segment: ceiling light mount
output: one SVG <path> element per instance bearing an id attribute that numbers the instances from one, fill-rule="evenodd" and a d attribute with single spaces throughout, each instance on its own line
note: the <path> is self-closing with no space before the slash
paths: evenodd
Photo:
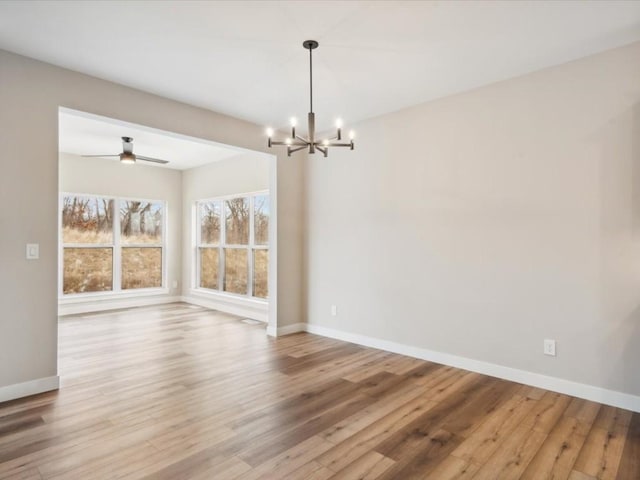
<path id="1" fill-rule="evenodd" d="M 310 109 L 308 115 L 308 137 L 306 138 L 296 134 L 297 119 L 291 118 L 291 136 L 282 141 L 276 141 L 272 139 L 274 131 L 270 128 L 267 129 L 268 141 L 268 147 L 283 145 L 287 147 L 287 155 L 291 157 L 291 154 L 304 149 L 308 149 L 308 152 L 312 154 L 318 149 L 327 158 L 329 147 L 348 147 L 352 150 L 354 149 L 353 132 L 350 133 L 350 142 L 342 142 L 342 119 L 337 119 L 336 124 L 337 132 L 336 136 L 319 140 L 316 139 L 315 124 L 315 115 L 313 111 L 313 81 L 312 58 L 312 51 L 318 47 L 319 43 L 314 40 L 305 40 L 302 45 L 305 49 L 309 50 L 309 65 Z"/>
<path id="2" fill-rule="evenodd" d="M 305 49 L 312 50 L 318 48 L 319 44 L 317 41 L 313 40 L 307 40 L 303 42 L 303 46 Z"/>

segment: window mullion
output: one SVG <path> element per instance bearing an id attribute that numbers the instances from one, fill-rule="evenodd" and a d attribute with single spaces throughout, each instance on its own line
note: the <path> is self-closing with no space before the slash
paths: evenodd
<path id="1" fill-rule="evenodd" d="M 120 199 L 116 198 L 114 201 L 114 208 L 112 225 L 113 233 L 112 231 L 113 264 L 113 291 L 121 292 L 121 242 L 120 235 L 121 231 L 120 226 Z"/>
<path id="2" fill-rule="evenodd" d="M 248 266 L 248 279 L 247 296 L 252 297 L 254 292 L 253 291 L 253 287 L 254 281 L 253 277 L 254 273 L 253 271 L 254 269 L 253 248 L 255 234 L 254 215 L 254 198 L 255 198 L 252 194 L 249 198 L 249 229 L 248 250 L 247 254 Z"/>
<path id="3" fill-rule="evenodd" d="M 220 235 L 218 251 L 219 259 L 218 282 L 218 290 L 222 292 L 226 290 L 224 288 L 225 270 L 226 270 L 225 263 L 226 259 L 224 253 L 224 249 L 226 246 L 226 202 L 221 200 L 220 205 Z"/>

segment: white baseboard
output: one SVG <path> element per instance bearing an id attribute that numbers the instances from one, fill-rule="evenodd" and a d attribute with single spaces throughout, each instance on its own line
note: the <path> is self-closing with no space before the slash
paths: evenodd
<path id="1" fill-rule="evenodd" d="M 107 299 L 92 299 L 85 302 L 81 302 L 65 304 L 58 304 L 58 316 L 73 315 L 119 309 L 171 303 L 182 301 L 180 296 L 141 296 L 135 297 L 119 299 L 115 298 Z"/>
<path id="2" fill-rule="evenodd" d="M 281 327 L 267 326 L 267 334 L 274 337 L 287 335 L 295 333 L 307 331 L 307 325 L 303 323 L 298 323 Z"/>
<path id="3" fill-rule="evenodd" d="M 236 315 L 266 323 L 268 320 L 268 306 L 247 306 L 236 303 L 228 302 L 214 298 L 208 298 L 201 296 L 190 295 L 186 296 L 180 297 L 179 301 L 180 301 Z"/>
<path id="4" fill-rule="evenodd" d="M 307 332 L 344 341 L 425 360 L 487 375 L 552 391 L 640 413 L 640 397 L 633 395 L 527 371 L 512 368 L 491 363 L 454 355 L 406 345 L 394 342 L 328 328 L 311 324 L 295 324 L 302 325 Z"/>
<path id="5" fill-rule="evenodd" d="M 3 402 L 40 393 L 58 389 L 59 387 L 59 376 L 52 376 L 10 385 L 0 387 L 0 402 Z"/>

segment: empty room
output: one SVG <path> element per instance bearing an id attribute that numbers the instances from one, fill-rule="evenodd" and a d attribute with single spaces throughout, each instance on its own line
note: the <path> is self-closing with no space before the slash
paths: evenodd
<path id="1" fill-rule="evenodd" d="M 0 480 L 210 480 L 498 480 L 640 480 L 640 0 L 470 1 L 175 1 L 5 1 L 0 6 Z"/>

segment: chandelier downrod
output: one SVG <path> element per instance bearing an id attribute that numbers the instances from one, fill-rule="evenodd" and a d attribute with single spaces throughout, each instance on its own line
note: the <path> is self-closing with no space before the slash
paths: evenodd
<path id="1" fill-rule="evenodd" d="M 340 119 L 336 121 L 337 132 L 336 136 L 317 141 L 315 137 L 315 115 L 313 111 L 313 80 L 312 57 L 312 51 L 318 47 L 318 42 L 314 40 L 307 40 L 302 43 L 304 48 L 309 50 L 309 72 L 310 110 L 308 114 L 308 138 L 302 137 L 296 134 L 295 128 L 297 123 L 294 117 L 291 122 L 291 136 L 283 141 L 272 141 L 273 129 L 267 129 L 268 141 L 268 147 L 283 145 L 287 147 L 287 152 L 288 156 L 307 147 L 309 153 L 313 154 L 317 149 L 327 158 L 329 147 L 349 147 L 352 151 L 354 148 L 354 133 L 350 131 L 350 143 L 341 142 L 342 138 L 342 122 Z"/>
<path id="2" fill-rule="evenodd" d="M 312 54 L 313 48 L 309 48 L 309 58 L 310 70 L 309 68 L 310 74 L 310 113 L 313 113 L 313 80 L 312 59 Z"/>

